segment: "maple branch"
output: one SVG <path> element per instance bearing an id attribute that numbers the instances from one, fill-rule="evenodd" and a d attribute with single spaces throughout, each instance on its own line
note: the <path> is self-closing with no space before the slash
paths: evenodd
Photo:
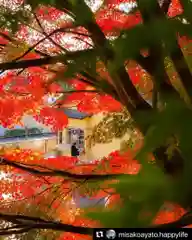
<path id="1" fill-rule="evenodd" d="M 7 165 L 21 170 L 26 171 L 32 174 L 35 174 L 41 176 L 58 176 L 67 178 L 73 180 L 99 180 L 97 181 L 103 180 L 114 179 L 124 175 L 129 175 L 127 174 L 92 174 L 78 174 L 72 173 L 65 171 L 55 169 L 47 168 L 46 166 L 47 171 L 43 171 L 30 167 L 26 164 L 13 162 L 1 157 L 1 165 Z M 42 168 L 44 167 L 42 166 L 38 166 Z"/>
<path id="2" fill-rule="evenodd" d="M 100 90 L 101 91 L 97 90 L 72 90 L 68 91 L 57 91 L 54 93 L 59 94 L 65 94 L 80 93 L 98 93 L 102 94 L 102 91 Z M 30 92 L 26 93 L 28 92 L 19 92 L 7 90 L 6 92 L 16 95 L 21 96 L 31 95 L 31 94 Z"/>
<path id="3" fill-rule="evenodd" d="M 2 32 L 0 32 L 0 36 L 7 40 L 8 41 L 12 42 L 13 40 L 11 37 Z"/>
<path id="4" fill-rule="evenodd" d="M 185 91 L 187 94 L 190 100 L 192 100 L 192 75 L 188 65 L 186 61 L 182 51 L 178 45 L 178 41 L 175 36 L 175 49 L 172 51 L 170 55 L 176 70 L 179 76 L 184 87 Z"/>
<path id="5" fill-rule="evenodd" d="M 95 77 L 91 76 L 90 74 L 85 71 L 82 71 L 79 73 L 87 79 L 80 78 L 78 77 L 79 80 L 86 83 L 91 85 L 97 89 L 101 89 L 101 91 L 105 92 L 105 93 L 110 95 L 116 99 L 117 101 L 121 101 L 118 95 L 116 90 L 115 89 L 111 84 L 106 81 L 105 80 L 105 85 L 103 88 L 101 81 Z"/>
<path id="6" fill-rule="evenodd" d="M 50 230 L 69 232 L 81 234 L 92 235 L 93 231 L 93 228 L 85 227 L 75 226 L 54 221 L 50 221 L 44 220 L 40 218 L 21 215 L 11 215 L 0 213 L 0 219 L 10 222 L 14 224 L 12 227 L 5 228 L 1 228 L 0 231 L 0 235 L 7 235 L 24 233 L 28 232 L 33 229 L 52 229 Z"/>
<path id="7" fill-rule="evenodd" d="M 58 93 L 65 94 L 80 93 L 102 93 L 101 90 L 71 90 L 67 91 L 59 91 L 55 93 Z"/>
<path id="8" fill-rule="evenodd" d="M 1 36 L 5 39 L 12 43 L 16 42 L 14 41 L 16 40 L 7 35 L 1 32 L 0 31 L 0 36 Z M 28 51 L 27 49 L 27 53 L 23 53 L 26 54 L 24 56 L 29 52 L 32 50 L 33 50 L 38 54 L 45 57 L 49 56 L 49 55 L 38 50 L 34 49 L 34 44 L 33 47 L 30 47 L 31 50 Z M 17 60 L 21 58 L 21 56 L 16 59 L 13 60 Z M 55 32 L 54 31 L 51 33 L 49 34 L 54 34 Z M 5 46 L 8 44 L 3 44 L 3 46 Z M 37 45 L 42 41 L 40 40 L 41 41 L 37 43 Z"/>
<path id="9" fill-rule="evenodd" d="M 16 62 L 10 62 L 0 63 L 0 69 L 3 70 L 18 69 L 22 68 L 26 68 L 31 67 L 44 65 L 58 63 L 56 62 L 61 62 L 62 57 L 63 55 L 61 56 L 56 56 L 48 57 L 37 59 L 27 60 L 23 60 Z"/>
<path id="10" fill-rule="evenodd" d="M 128 109 L 130 113 L 134 113 L 134 109 L 142 110 L 147 109 L 151 109 L 151 107 L 141 96 L 138 92 L 133 84 L 130 79 L 128 73 L 127 73 L 124 65 L 121 65 L 117 71 L 116 70 L 117 78 L 113 81 L 115 88 L 115 89 L 118 94 L 120 100 L 122 104 L 124 104 Z M 96 23 L 90 23 L 87 27 L 87 28 L 92 34 L 93 38 L 93 42 L 94 42 L 101 47 L 102 47 L 106 60 L 106 61 L 110 61 L 114 62 L 115 61 L 114 54 L 110 48 L 107 46 L 109 45 L 107 40 L 105 36 Z M 116 86 L 117 84 L 118 82 L 118 86 Z"/>
<path id="11" fill-rule="evenodd" d="M 43 38 L 40 40 L 35 44 L 28 48 L 27 51 L 20 56 L 13 60 L 14 61 L 20 60 L 20 59 L 24 57 L 36 47 L 41 43 L 45 41 L 47 39 L 51 39 L 50 36 L 54 35 L 57 31 L 56 30 L 47 35 Z"/>
<path id="12" fill-rule="evenodd" d="M 52 39 L 50 34 L 47 34 L 42 25 L 40 21 L 35 12 L 33 12 L 33 14 L 37 23 L 38 23 L 38 25 L 42 31 L 42 34 L 46 36 L 45 37 L 47 40 L 48 38 L 51 43 L 52 41 L 52 43 L 63 51 L 66 52 L 67 50 L 59 44 Z M 55 32 L 56 32 L 60 29 L 56 29 Z"/>
<path id="13" fill-rule="evenodd" d="M 161 8 L 165 14 L 167 14 L 169 9 L 170 3 L 171 5 L 171 0 L 163 0 L 161 6 Z"/>
<path id="14" fill-rule="evenodd" d="M 113 81 L 114 87 L 119 96 L 121 103 L 125 105 L 129 110 L 131 113 L 135 109 L 151 109 L 151 107 L 140 95 L 131 81 L 127 72 L 126 71 L 125 67 L 122 63 L 122 66 L 116 71 L 115 75 L 115 80 Z M 84 1 L 82 1 L 82 5 L 84 9 L 86 15 L 90 17 L 84 23 L 84 27 L 90 32 L 92 40 L 96 48 L 98 48 L 98 52 L 100 52 L 100 55 L 103 59 L 105 63 L 112 62 L 114 62 L 115 58 L 114 53 L 109 43 L 104 34 L 94 19 L 93 13 L 91 11 Z M 81 18 L 81 12 L 75 9 L 75 4 L 74 6 L 68 1 L 62 2 L 62 4 L 60 4 L 56 0 L 56 5 L 60 6 L 62 10 L 62 8 L 68 9 L 70 11 L 74 12 L 74 13 L 77 17 Z M 79 4 L 78 2 L 77 5 Z M 118 87 L 117 85 L 118 82 Z"/>
<path id="15" fill-rule="evenodd" d="M 188 213 L 186 214 L 177 220 L 173 222 L 163 224 L 159 225 L 156 225 L 153 227 L 158 228 L 182 228 L 187 226 L 191 224 L 192 224 L 192 213 Z"/>
<path id="16" fill-rule="evenodd" d="M 191 101 L 192 101 L 192 74 L 187 63 L 182 51 L 179 45 L 178 40 L 176 33 L 173 33 L 173 46 L 171 50 L 170 51 L 170 56 L 172 60 L 176 70 L 180 78 L 186 93 Z M 160 6 L 157 3 L 157 10 L 156 15 L 165 18 L 165 16 L 161 10 Z"/>
<path id="17" fill-rule="evenodd" d="M 154 62 L 158 62 L 156 57 L 154 55 L 152 56 L 144 57 L 140 54 L 136 56 L 134 60 L 137 61 L 138 64 L 149 73 L 151 77 L 154 84 L 155 86 L 156 84 L 154 77 L 155 73 L 154 66 Z M 180 96 L 178 92 L 176 90 L 171 84 L 169 77 L 166 71 L 163 68 L 162 72 L 163 74 L 163 78 L 161 82 L 161 83 L 156 91 L 158 90 L 164 93 L 171 94 L 177 96 L 177 98 L 180 98 Z"/>
<path id="18" fill-rule="evenodd" d="M 89 50 L 81 50 L 73 52 L 67 52 L 66 54 L 62 54 L 55 56 L 50 56 L 43 58 L 26 60 L 22 60 L 17 62 L 12 61 L 10 62 L 0 63 L 0 70 L 5 70 L 16 69 L 32 67 L 46 65 L 60 63 L 58 62 L 63 63 L 68 60 L 73 60 L 82 56 L 83 54 L 94 53 L 95 50 L 91 49 L 87 49 Z"/>
<path id="19" fill-rule="evenodd" d="M 183 84 L 185 91 L 190 99 L 192 99 L 192 75 L 185 59 L 183 53 L 178 44 L 178 42 L 177 37 L 175 33 L 173 33 L 173 46 L 174 46 L 170 52 L 170 56 L 172 60 L 178 74 Z M 148 72 L 149 71 L 152 76 L 154 76 L 154 70 L 156 67 L 156 65 L 159 67 L 159 62 L 161 58 L 161 53 L 160 49 L 162 48 L 161 44 L 157 43 L 159 44 L 151 48 L 149 57 L 141 59 L 143 58 L 141 56 L 137 56 L 137 58 L 140 62 L 137 63 L 144 65 Z M 165 12 L 160 6 L 157 1 L 153 1 L 154 6 L 153 8 L 153 12 L 147 12 L 145 8 L 144 10 L 141 5 L 140 9 L 144 22 L 144 24 L 148 24 L 151 21 L 156 18 L 166 19 Z M 164 80 L 161 84 L 162 89 L 161 89 L 163 93 L 163 91 L 175 93 L 176 92 L 173 87 L 171 87 L 170 83 L 169 85 L 166 83 L 170 82 L 167 74 L 165 70 L 162 65 L 161 70 L 163 73 Z M 170 2 L 169 0 L 165 0 L 163 4 L 169 4 Z M 141 0 L 137 0 L 138 5 L 140 6 L 140 2 L 142 2 Z M 154 64 L 156 64 L 155 67 L 154 68 Z"/>
<path id="20" fill-rule="evenodd" d="M 150 46 L 149 51 L 149 56 L 145 58 L 143 56 L 139 55 L 136 57 L 139 64 L 147 70 L 151 74 L 154 85 L 158 84 L 158 91 L 162 100 L 165 101 L 164 97 L 166 94 L 170 96 L 170 94 L 178 99 L 180 97 L 177 91 L 173 87 L 170 83 L 169 77 L 166 71 L 164 66 L 163 49 L 162 45 L 159 41 L 156 45 Z M 157 160 L 158 165 L 167 173 L 173 176 L 175 176 L 182 172 L 184 162 L 179 151 L 175 150 L 171 158 L 169 160 L 166 151 L 166 146 L 161 146 L 154 150 L 154 155 Z M 154 19 L 159 18 L 157 17 L 165 18 L 165 16 L 157 1 L 153 1 L 153 10 L 149 11 L 142 5 L 142 0 L 137 0 L 137 3 L 140 9 L 144 23 L 147 24 Z M 190 87 L 189 90 L 190 92 Z"/>

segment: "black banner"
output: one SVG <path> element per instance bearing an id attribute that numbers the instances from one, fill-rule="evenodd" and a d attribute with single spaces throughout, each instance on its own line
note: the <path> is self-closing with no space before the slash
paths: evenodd
<path id="1" fill-rule="evenodd" d="M 136 240 L 143 239 L 153 239 L 160 240 L 158 239 L 169 240 L 174 239 L 181 240 L 185 240 L 192 239 L 192 229 L 188 228 L 170 229 L 163 229 L 157 228 L 159 229 L 151 228 L 144 228 L 146 229 L 140 228 L 135 228 L 137 229 L 129 228 L 115 228 L 111 229 L 107 228 L 98 228 L 94 230 L 94 233 L 93 240 L 107 240 L 126 239 L 133 240 L 138 239 Z"/>

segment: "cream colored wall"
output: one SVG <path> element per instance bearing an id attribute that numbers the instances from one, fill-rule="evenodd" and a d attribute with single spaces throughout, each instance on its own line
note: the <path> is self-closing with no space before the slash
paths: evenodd
<path id="1" fill-rule="evenodd" d="M 56 137 L 51 139 L 50 139 L 46 141 L 46 152 L 50 152 L 50 151 L 54 150 L 57 144 L 57 138 Z"/>
<path id="2" fill-rule="evenodd" d="M 106 156 L 113 151 L 118 150 L 120 149 L 120 145 L 123 140 L 127 140 L 130 138 L 130 134 L 127 133 L 123 138 L 119 139 L 114 138 L 112 142 L 111 143 L 103 144 L 97 144 L 90 149 L 87 149 L 87 156 L 89 160 L 101 159 L 102 158 L 105 156 Z M 90 129 L 89 134 L 91 134 L 91 131 L 96 124 L 97 124 L 103 119 L 104 115 L 102 114 L 96 114 L 98 115 L 94 115 L 90 120 L 90 124 L 89 125 Z"/>
<path id="3" fill-rule="evenodd" d="M 90 119 L 93 119 L 91 118 L 93 117 L 89 118 L 89 117 L 81 120 L 79 119 L 69 119 L 69 122 L 67 127 L 70 128 L 70 127 L 77 128 L 86 129 L 90 123 Z"/>

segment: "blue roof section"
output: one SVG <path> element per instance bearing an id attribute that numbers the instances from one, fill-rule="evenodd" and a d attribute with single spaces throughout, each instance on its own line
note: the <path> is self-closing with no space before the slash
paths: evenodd
<path id="1" fill-rule="evenodd" d="M 91 114 L 88 114 L 80 112 L 78 110 L 66 108 L 60 108 L 60 110 L 64 111 L 64 112 L 69 118 L 78 119 L 83 119 L 91 116 Z"/>

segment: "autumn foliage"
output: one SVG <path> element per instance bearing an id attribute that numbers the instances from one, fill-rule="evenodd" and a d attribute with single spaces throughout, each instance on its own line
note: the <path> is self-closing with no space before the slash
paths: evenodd
<path id="1" fill-rule="evenodd" d="M 139 1 L 123 0 L 115 0 L 95 1 L 74 5 L 67 4 L 62 7 L 55 1 L 33 1 L 11 0 L 5 2 L 0 0 L 0 6 L 10 11 L 15 11 L 13 7 L 18 7 L 28 19 L 16 18 L 19 23 L 16 30 L 10 28 L 12 18 L 6 20 L 11 22 L 8 26 L 2 28 L 0 32 L 0 53 L 1 61 L 0 66 L 2 70 L 0 78 L 0 124 L 6 128 L 12 128 L 16 125 L 22 125 L 22 117 L 27 114 L 33 116 L 35 120 L 51 128 L 54 132 L 63 130 L 68 124 L 68 119 L 62 109 L 69 105 L 84 113 L 93 114 L 122 111 L 125 106 L 130 113 L 131 117 L 135 118 L 135 109 L 144 110 L 151 107 L 147 102 L 154 103 L 153 91 L 155 87 L 151 67 L 152 62 L 142 65 L 142 61 L 150 56 L 152 50 L 142 48 L 135 58 L 130 57 L 118 54 L 118 38 L 123 42 L 123 34 L 127 31 L 141 26 L 147 21 L 139 9 L 135 9 L 130 12 L 128 6 L 136 6 Z M 87 217 L 85 210 L 80 208 L 74 200 L 74 192 L 82 185 L 78 193 L 82 197 L 87 197 L 94 199 L 109 198 L 105 208 L 111 210 L 119 204 L 123 204 L 121 194 L 111 185 L 119 182 L 118 175 L 129 175 L 134 176 L 139 175 L 143 168 L 142 164 L 137 158 L 138 147 L 135 145 L 123 152 L 115 150 L 102 159 L 96 159 L 92 164 L 84 165 L 79 164 L 79 160 L 73 157 L 61 156 L 45 159 L 42 153 L 17 149 L 4 149 L 1 153 L 2 158 L 1 171 L 5 174 L 9 175 L 9 179 L 4 178 L 1 182 L 0 189 L 0 199 L 2 203 L 0 211 L 5 212 L 14 201 L 17 209 L 20 203 L 27 201 L 31 206 L 38 206 L 42 212 L 46 212 L 49 218 L 58 220 L 62 223 L 82 227 L 90 227 L 103 226 L 100 222 Z M 166 202 L 153 219 L 151 224 L 162 224 L 176 221 L 186 213 L 185 208 L 177 203 Z M 184 10 L 181 0 L 171 0 L 166 15 L 169 19 L 174 19 L 183 14 Z M 188 59 L 191 55 L 191 38 L 179 32 L 177 35 L 178 45 Z M 178 74 L 174 69 L 168 56 L 167 72 L 171 81 L 166 80 L 165 89 L 169 88 L 172 82 L 182 90 L 184 86 L 178 80 Z M 104 177 L 97 188 L 92 188 L 81 179 L 83 175 Z M 58 236 L 58 240 L 71 240 L 90 239 L 90 236 L 66 232 Z M 143 143 L 143 137 L 136 142 L 142 149 Z M 154 162 L 154 155 L 150 152 L 149 163 Z M 85 9 L 85 19 L 78 14 Z M 146 131 L 136 124 L 144 135 Z M 9 200 L 5 200 L 5 195 L 11 196 Z M 77 23 L 73 23 L 75 14 Z M 104 176 L 111 176 L 105 181 Z M 115 57 L 119 59 L 115 62 Z M 54 99 L 52 103 L 48 101 Z M 179 76 L 182 77 L 182 71 Z"/>

